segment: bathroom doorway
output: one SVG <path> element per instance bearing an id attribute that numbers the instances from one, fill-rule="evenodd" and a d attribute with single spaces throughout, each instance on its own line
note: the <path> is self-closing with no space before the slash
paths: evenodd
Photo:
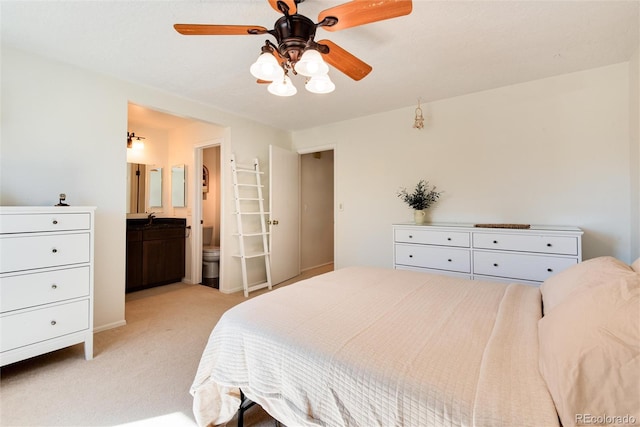
<path id="1" fill-rule="evenodd" d="M 199 193 L 201 198 L 201 217 L 202 249 L 201 253 L 202 261 L 202 271 L 200 283 L 204 285 L 219 289 L 221 232 L 221 187 L 220 183 L 221 169 L 221 145 L 212 145 L 200 148 L 202 162 L 201 175 L 202 188 Z"/>

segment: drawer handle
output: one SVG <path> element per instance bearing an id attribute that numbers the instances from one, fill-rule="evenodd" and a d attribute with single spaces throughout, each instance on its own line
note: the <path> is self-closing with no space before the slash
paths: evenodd
<path id="1" fill-rule="evenodd" d="M 58 323 L 54 320 L 53 320 L 50 322 L 52 326 L 54 326 Z"/>
<path id="2" fill-rule="evenodd" d="M 493 240 L 493 244 L 497 244 L 499 242 L 497 240 Z"/>
<path id="3" fill-rule="evenodd" d="M 52 250 L 52 254 L 53 252 L 54 254 L 58 252 L 59 251 L 55 248 L 53 248 Z"/>
<path id="4" fill-rule="evenodd" d="M 551 243 L 547 243 L 546 247 L 547 246 L 548 247 L 552 247 L 552 244 Z"/>
<path id="5" fill-rule="evenodd" d="M 548 273 L 549 272 L 553 272 L 553 269 L 551 268 L 547 268 Z"/>
<path id="6" fill-rule="evenodd" d="M 452 259 L 448 259 L 448 262 L 452 262 Z"/>
<path id="7" fill-rule="evenodd" d="M 412 238 L 413 238 L 413 235 L 410 235 L 407 237 Z"/>
<path id="8" fill-rule="evenodd" d="M 498 267 L 498 264 L 496 263 L 493 264 L 494 267 Z"/>
<path id="9" fill-rule="evenodd" d="M 449 236 L 447 239 L 447 241 L 451 241 L 452 240 Z"/>
<path id="10" fill-rule="evenodd" d="M 52 284 L 51 287 L 51 289 L 55 289 L 53 290 L 57 289 L 57 284 Z"/>
<path id="11" fill-rule="evenodd" d="M 410 253 L 409 258 L 413 258 L 413 254 L 412 256 Z"/>
<path id="12" fill-rule="evenodd" d="M 58 221 L 54 219 L 52 222 L 55 226 L 56 225 L 58 224 Z"/>

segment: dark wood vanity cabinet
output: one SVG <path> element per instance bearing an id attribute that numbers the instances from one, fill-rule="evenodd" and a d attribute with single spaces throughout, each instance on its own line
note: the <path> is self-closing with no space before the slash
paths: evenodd
<path id="1" fill-rule="evenodd" d="M 142 254 L 142 285 L 146 287 L 158 284 L 164 284 L 182 281 L 185 271 L 185 233 L 183 228 L 165 228 L 167 229 L 147 230 L 143 231 Z"/>
<path id="2" fill-rule="evenodd" d="M 126 291 L 128 292 L 181 281 L 185 273 L 185 221 L 180 224 L 168 224 L 160 222 L 154 225 L 147 225 L 140 227 L 128 227 L 127 234 L 127 260 Z"/>
<path id="3" fill-rule="evenodd" d="M 142 230 L 127 230 L 126 255 L 126 292 L 142 288 L 142 261 L 143 259 Z"/>

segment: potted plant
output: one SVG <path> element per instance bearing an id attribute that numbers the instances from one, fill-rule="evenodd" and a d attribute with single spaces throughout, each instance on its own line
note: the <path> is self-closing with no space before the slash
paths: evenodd
<path id="1" fill-rule="evenodd" d="M 413 192 L 409 193 L 406 188 L 403 188 L 398 191 L 397 195 L 414 210 L 414 219 L 417 224 L 424 223 L 426 214 L 425 210 L 438 200 L 441 194 L 442 193 L 437 191 L 435 186 L 430 187 L 428 181 L 421 179 L 417 184 Z"/>

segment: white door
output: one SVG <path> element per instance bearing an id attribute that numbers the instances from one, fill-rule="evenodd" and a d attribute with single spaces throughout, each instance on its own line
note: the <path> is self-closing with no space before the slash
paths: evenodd
<path id="1" fill-rule="evenodd" d="M 299 157 L 297 153 L 275 146 L 270 146 L 269 154 L 270 188 L 269 194 L 270 202 L 270 252 L 272 284 L 277 284 L 300 274 L 299 253 Z"/>

